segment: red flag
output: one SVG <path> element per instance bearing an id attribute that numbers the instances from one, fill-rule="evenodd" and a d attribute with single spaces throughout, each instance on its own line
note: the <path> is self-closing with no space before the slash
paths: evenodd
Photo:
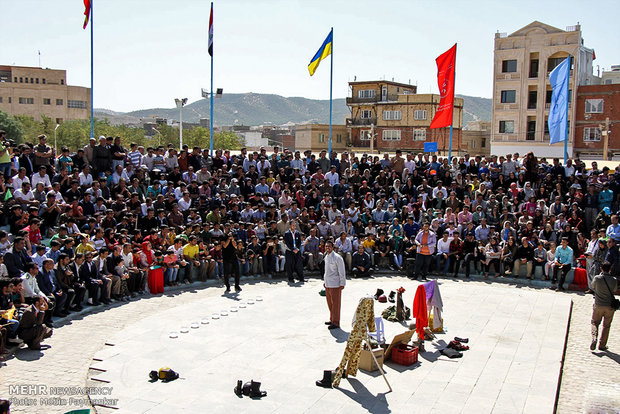
<path id="1" fill-rule="evenodd" d="M 208 52 L 211 57 L 213 56 L 213 3 L 211 3 L 211 10 L 209 22 L 208 44 Z"/>
<path id="2" fill-rule="evenodd" d="M 438 83 L 441 99 L 436 113 L 431 123 L 430 128 L 439 128 L 451 126 L 453 119 L 453 107 L 454 101 L 456 44 L 453 47 L 438 57 L 436 60 L 438 71 Z"/>
<path id="3" fill-rule="evenodd" d="M 91 9 L 91 0 L 84 0 L 85 11 L 84 12 L 85 18 L 83 26 L 83 30 L 84 29 L 87 27 L 89 20 Z"/>

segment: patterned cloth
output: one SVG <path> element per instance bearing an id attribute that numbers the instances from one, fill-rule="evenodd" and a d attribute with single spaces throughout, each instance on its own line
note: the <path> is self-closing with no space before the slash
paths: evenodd
<path id="1" fill-rule="evenodd" d="M 358 305 L 354 318 L 353 328 L 348 339 L 344 354 L 340 364 L 337 369 L 334 376 L 332 385 L 337 388 L 342 377 L 345 367 L 347 368 L 347 374 L 353 376 L 357 374 L 362 341 L 367 338 L 367 331 L 372 332 L 376 331 L 374 315 L 374 302 L 372 298 L 363 298 Z"/>

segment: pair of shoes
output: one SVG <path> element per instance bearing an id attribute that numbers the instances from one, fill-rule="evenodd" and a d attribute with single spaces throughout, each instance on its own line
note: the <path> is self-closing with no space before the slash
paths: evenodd
<path id="1" fill-rule="evenodd" d="M 596 349 L 597 339 L 595 336 L 592 340 L 591 344 L 590 345 L 590 350 L 594 351 Z"/>
<path id="2" fill-rule="evenodd" d="M 377 300 L 378 300 L 379 297 L 384 294 L 384 291 L 382 289 L 378 288 L 374 296 L 374 299 Z"/>
<path id="3" fill-rule="evenodd" d="M 23 343 L 23 340 L 17 337 L 15 338 L 11 338 L 7 339 L 7 343 L 15 345 L 19 345 L 19 344 Z"/>
<path id="4" fill-rule="evenodd" d="M 261 382 L 256 382 L 252 380 L 246 383 L 241 386 L 242 381 L 238 379 L 237 385 L 234 389 L 235 394 L 242 398 L 242 395 L 248 396 L 251 398 L 261 398 L 267 395 L 267 391 L 260 391 Z"/>
<path id="5" fill-rule="evenodd" d="M 462 353 L 457 351 L 457 350 L 449 348 L 445 348 L 441 350 L 440 353 L 452 359 L 456 358 L 460 358 L 464 355 Z"/>
<path id="6" fill-rule="evenodd" d="M 339 326 L 334 324 L 330 324 L 328 327 L 329 330 L 337 329 L 341 328 Z"/>
<path id="7" fill-rule="evenodd" d="M 395 299 L 396 293 L 395 291 L 391 291 L 388 297 L 389 302 L 391 303 L 395 303 Z"/>
<path id="8" fill-rule="evenodd" d="M 460 342 L 456 341 L 451 341 L 447 346 L 447 348 L 451 348 L 457 351 L 462 351 L 469 350 L 469 347 L 465 345 L 462 345 Z"/>
<path id="9" fill-rule="evenodd" d="M 330 321 L 325 321 L 324 324 L 327 325 L 332 325 L 332 322 Z"/>
<path id="10" fill-rule="evenodd" d="M 317 380 L 315 383 L 317 386 L 325 388 L 332 388 L 332 371 L 330 370 L 326 370 L 325 369 L 323 378 L 321 380 Z"/>
<path id="11" fill-rule="evenodd" d="M 243 289 L 239 286 L 235 286 L 235 291 L 237 292 L 241 292 L 242 290 Z"/>
<path id="12" fill-rule="evenodd" d="M 230 288 L 228 285 L 225 290 L 225 293 L 229 293 L 231 289 Z"/>
<path id="13" fill-rule="evenodd" d="M 468 343 L 469 341 L 469 339 L 468 338 L 464 338 L 454 337 L 454 341 L 456 341 L 462 343 Z"/>

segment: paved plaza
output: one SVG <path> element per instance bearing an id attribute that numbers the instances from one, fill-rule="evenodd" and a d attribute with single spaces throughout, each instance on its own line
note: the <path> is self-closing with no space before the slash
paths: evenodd
<path id="1" fill-rule="evenodd" d="M 0 370 L 0 395 L 8 396 L 9 377 L 14 385 L 46 384 L 50 386 L 90 386 L 113 390 L 110 395 L 90 395 L 95 399 L 107 398 L 115 409 L 96 406 L 97 413 L 169 413 L 240 412 L 309 413 L 338 412 L 409 413 L 414 412 L 513 413 L 518 412 L 553 413 L 563 365 L 557 412 L 612 412 L 620 406 L 618 381 L 614 382 L 619 359 L 615 353 L 589 352 L 589 321 L 592 298 L 581 294 L 564 294 L 522 285 L 439 279 L 444 305 L 445 333 L 428 343 L 417 364 L 407 368 L 387 361 L 385 368 L 394 392 L 390 392 L 379 373 L 360 371 L 357 377 L 342 381 L 339 389 L 322 389 L 313 385 L 325 369 L 335 368 L 342 357 L 357 300 L 379 287 L 388 292 L 404 285 L 404 302 L 411 307 L 417 283 L 402 277 L 379 276 L 372 279 L 350 281 L 343 292 L 342 330 L 328 331 L 323 323 L 328 315 L 324 297 L 318 294 L 323 284 L 318 278 L 290 288 L 284 281 L 247 280 L 240 295 L 224 296 L 221 288 L 213 286 L 147 298 L 84 316 L 78 315 L 56 331 L 42 352 L 20 350 Z M 237 397 L 232 391 L 237 379 L 261 381 L 268 395 L 261 400 Z M 461 359 L 451 360 L 438 353 L 454 336 L 470 337 L 470 348 Z M 181 379 L 168 383 L 149 383 L 148 372 L 167 365 L 180 373 Z M 12 413 L 63 413 L 77 407 L 28 407 L 13 405 Z M 408 328 L 398 323 L 385 322 L 387 340 Z M 613 327 L 609 341 L 612 352 L 620 337 Z M 375 303 L 376 315 L 389 304 Z M 173 330 L 179 337 L 169 338 Z"/>

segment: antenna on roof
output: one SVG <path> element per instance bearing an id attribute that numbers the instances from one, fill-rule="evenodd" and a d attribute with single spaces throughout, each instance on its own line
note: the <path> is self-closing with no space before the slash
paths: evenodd
<path id="1" fill-rule="evenodd" d="M 354 83 L 356 80 L 356 75 L 354 75 Z"/>
<path id="2" fill-rule="evenodd" d="M 41 53 L 39 49 L 38 51 L 38 55 L 39 67 L 41 67 Z"/>

